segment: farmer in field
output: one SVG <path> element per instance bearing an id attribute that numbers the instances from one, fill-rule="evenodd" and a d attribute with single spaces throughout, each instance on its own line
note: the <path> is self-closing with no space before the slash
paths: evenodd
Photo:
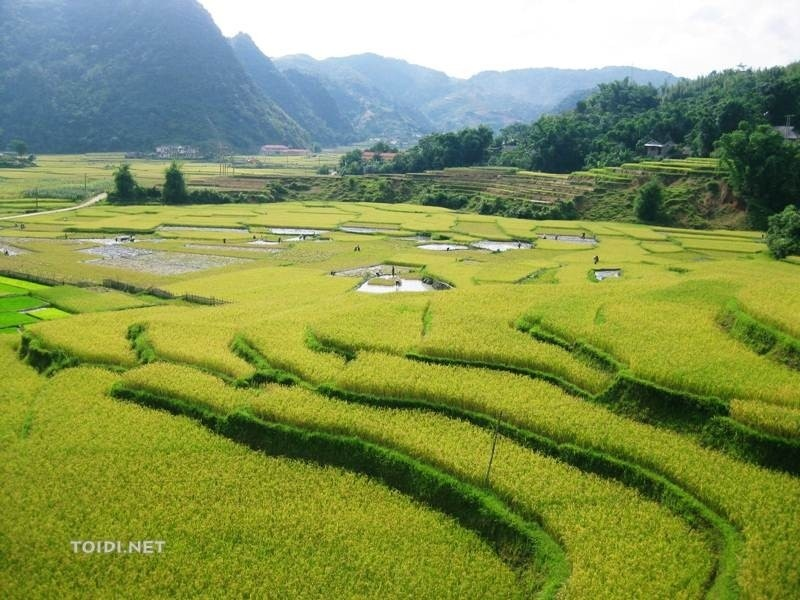
<path id="1" fill-rule="evenodd" d="M 599 256 L 597 255 L 595 255 L 593 259 L 593 261 L 595 265 L 599 263 Z"/>

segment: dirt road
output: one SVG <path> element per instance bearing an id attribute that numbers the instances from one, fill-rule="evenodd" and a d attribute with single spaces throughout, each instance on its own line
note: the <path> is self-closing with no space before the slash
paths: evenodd
<path id="1" fill-rule="evenodd" d="M 29 217 L 53 214 L 72 211 L 91 206 L 107 198 L 107 193 L 101 193 L 87 200 L 80 204 L 73 206 L 64 208 L 32 213 L 27 213 L 0 217 L 0 221 L 9 220 L 16 220 Z"/>

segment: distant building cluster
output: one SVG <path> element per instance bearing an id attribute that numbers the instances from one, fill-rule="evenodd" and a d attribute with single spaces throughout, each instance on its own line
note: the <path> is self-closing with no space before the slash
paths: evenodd
<path id="1" fill-rule="evenodd" d="M 201 154 L 199 149 L 193 146 L 189 146 L 171 144 L 156 147 L 156 157 L 164 159 L 195 159 L 200 158 Z"/>
<path id="2" fill-rule="evenodd" d="M 260 150 L 260 154 L 268 156 L 303 156 L 308 154 L 308 150 L 301 148 L 293 148 L 283 145 L 263 145 Z"/>

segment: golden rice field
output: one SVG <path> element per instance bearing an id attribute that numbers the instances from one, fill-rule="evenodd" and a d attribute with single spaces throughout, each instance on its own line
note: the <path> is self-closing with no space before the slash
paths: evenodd
<path id="1" fill-rule="evenodd" d="M 30 212 L 63 208 L 73 206 L 78 200 L 98 192 L 110 191 L 113 187 L 113 172 L 120 163 L 128 162 L 134 171 L 139 184 L 146 187 L 163 184 L 165 170 L 171 161 L 165 159 L 127 158 L 121 153 L 94 153 L 81 155 L 43 155 L 37 157 L 35 167 L 20 169 L 4 169 L 0 171 L 0 217 Z M 336 168 L 341 154 L 334 152 L 326 152 L 317 155 L 299 156 L 239 156 L 231 157 L 234 167 L 228 166 L 225 175 L 242 177 L 253 176 L 305 176 L 314 175 L 320 167 Z M 190 186 L 221 174 L 219 162 L 193 160 L 182 162 L 182 169 Z"/>
<path id="2" fill-rule="evenodd" d="M 308 202 L 184 207 L 97 205 L 77 211 L 0 222 L 0 243 L 16 252 L 0 256 L 0 515 L 0 587 L 7 598 L 76 597 L 89 589 L 97 597 L 496 598 L 794 598 L 800 596 L 800 272 L 797 259 L 774 261 L 756 232 L 690 231 L 618 223 L 522 221 L 413 205 Z M 153 554 L 87 551 L 72 541 L 157 542 L 164 550 Z M 501 253 L 472 246 L 487 241 L 514 247 Z M 55 177 L 76 161 L 45 163 Z M 94 157 L 97 181 L 104 176 L 103 157 Z"/>

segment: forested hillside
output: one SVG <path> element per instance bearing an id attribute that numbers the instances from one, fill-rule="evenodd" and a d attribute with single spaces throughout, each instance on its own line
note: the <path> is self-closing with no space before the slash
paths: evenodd
<path id="1" fill-rule="evenodd" d="M 208 13 L 195 0 L 122 0 L 106 3 L 89 0 L 25 0 L 17 2 L 0 2 L 0 125 L 5 140 L 21 138 L 36 152 L 59 152 L 149 149 L 160 143 L 210 143 L 224 142 L 238 148 L 253 150 L 265 143 L 306 144 L 310 136 L 257 88 L 246 74 Z"/>
<path id="2" fill-rule="evenodd" d="M 726 71 L 660 88 L 638 85 L 627 79 L 600 85 L 597 92 L 578 103 L 574 109 L 559 115 L 545 116 L 530 124 L 508 127 L 500 134 L 499 142 L 507 148 L 493 161 L 498 164 L 561 173 L 587 168 L 618 165 L 643 155 L 645 144 L 652 140 L 674 144 L 673 153 L 708 157 L 722 135 L 736 130 L 741 121 L 757 124 L 783 125 L 787 115 L 800 115 L 800 62 L 787 67 L 756 71 Z"/>
<path id="3" fill-rule="evenodd" d="M 333 145 L 355 141 L 357 137 L 351 123 L 342 115 L 336 102 L 317 78 L 290 69 L 285 73 L 280 72 L 268 57 L 264 55 L 247 34 L 240 33 L 229 41 L 237 58 L 247 73 L 263 94 L 271 98 L 289 115 L 306 129 L 313 140 L 324 145 Z"/>
<path id="4" fill-rule="evenodd" d="M 24 0 L 0 3 L 0 145 L 15 139 L 24 140 L 35 153 L 151 149 L 158 144 L 192 144 L 213 155 L 220 144 L 251 153 L 264 144 L 337 146 L 379 137 L 411 146 L 426 134 L 485 124 L 496 128 L 537 117 L 572 95 L 628 73 L 638 82 L 664 83 L 675 79 L 667 73 L 626 68 L 609 68 L 583 71 L 538 69 L 482 74 L 469 80 L 451 78 L 444 73 L 371 53 L 319 61 L 307 56 L 286 57 L 272 62 L 245 33 L 227 41 L 203 7 L 195 0 L 124 0 L 107 4 L 95 0 Z"/>
<path id="5" fill-rule="evenodd" d="M 634 82 L 659 86 L 678 81 L 668 72 L 627 67 L 607 67 L 600 69 L 564 69 L 544 68 L 481 72 L 468 79 L 449 77 L 445 73 L 399 60 L 368 53 L 319 61 L 304 55 L 284 57 L 274 60 L 279 69 L 301 71 L 322 79 L 330 86 L 341 90 L 366 109 L 373 103 L 385 108 L 390 107 L 392 115 L 408 115 L 423 133 L 434 131 L 451 131 L 483 124 L 498 130 L 510 124 L 529 121 L 549 112 L 557 112 L 563 102 L 577 93 L 585 94 L 600 84 L 628 77 Z"/>

